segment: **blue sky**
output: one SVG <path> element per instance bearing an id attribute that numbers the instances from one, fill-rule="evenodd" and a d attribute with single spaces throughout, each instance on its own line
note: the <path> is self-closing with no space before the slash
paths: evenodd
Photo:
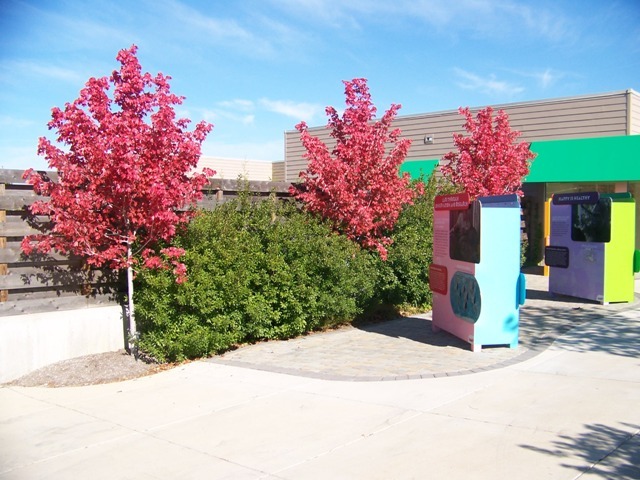
<path id="1" fill-rule="evenodd" d="M 505 103 L 634 89 L 640 90 L 640 0 L 255 0 L 0 0 L 0 166 L 6 168 L 46 168 L 46 161 L 35 154 L 38 136 L 56 137 L 47 129 L 51 108 L 74 100 L 88 78 L 106 76 L 119 67 L 116 52 L 135 43 L 144 72 L 170 74 L 172 91 L 187 98 L 178 113 L 196 122 L 205 119 L 215 126 L 202 148 L 205 155 L 246 159 L 283 160 L 285 132 L 302 120 L 313 126 L 326 125 L 325 107 L 330 104 L 339 110 L 345 105 L 342 80 L 366 77 L 379 115 L 393 103 L 402 103 L 401 115 L 450 110 L 463 106 L 480 107 Z"/>

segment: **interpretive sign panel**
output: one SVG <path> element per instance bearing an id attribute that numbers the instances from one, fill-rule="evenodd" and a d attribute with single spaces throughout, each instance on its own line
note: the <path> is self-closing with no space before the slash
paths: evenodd
<path id="1" fill-rule="evenodd" d="M 467 193 L 436 197 L 434 205 L 434 230 L 433 263 L 429 269 L 431 289 L 433 293 L 432 325 L 435 331 L 444 330 L 470 343 L 472 350 L 480 350 L 482 346 L 497 345 L 517 346 L 519 325 L 519 307 L 524 301 L 524 279 L 519 272 L 520 250 L 520 207 L 517 195 L 486 197 L 470 202 Z"/>
<path id="2" fill-rule="evenodd" d="M 545 262 L 547 266 L 550 266 L 562 268 L 569 268 L 569 250 L 567 247 L 551 246 L 546 246 L 545 249 Z"/>
<path id="3" fill-rule="evenodd" d="M 550 245 L 545 248 L 545 264 L 550 267 L 549 276 L 549 292 L 587 299 L 603 303 L 616 302 L 632 302 L 634 297 L 634 288 L 633 261 L 635 249 L 635 202 L 629 193 L 613 194 L 600 194 L 596 192 L 574 192 L 554 195 L 551 204 L 551 226 Z"/>

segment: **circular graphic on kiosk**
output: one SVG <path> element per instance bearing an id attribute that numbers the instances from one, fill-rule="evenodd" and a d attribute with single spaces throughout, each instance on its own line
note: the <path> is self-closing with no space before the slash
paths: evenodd
<path id="1" fill-rule="evenodd" d="M 479 319 L 481 308 L 481 298 L 479 284 L 474 276 L 463 272 L 456 272 L 451 279 L 450 290 L 450 301 L 453 312 L 458 317 L 468 322 L 475 323 Z"/>

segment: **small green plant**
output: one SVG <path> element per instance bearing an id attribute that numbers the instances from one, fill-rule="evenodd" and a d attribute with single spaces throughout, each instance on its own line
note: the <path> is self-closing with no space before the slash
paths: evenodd
<path id="1" fill-rule="evenodd" d="M 521 241 L 520 260 L 520 266 L 521 268 L 525 266 L 527 262 L 528 253 L 529 249 L 529 243 L 526 237 L 522 237 Z"/>

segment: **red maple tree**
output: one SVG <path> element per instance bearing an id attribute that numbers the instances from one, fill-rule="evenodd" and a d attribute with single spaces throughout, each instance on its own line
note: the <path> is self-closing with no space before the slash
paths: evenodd
<path id="1" fill-rule="evenodd" d="M 334 228 L 366 248 L 376 249 L 384 260 L 387 255 L 386 247 L 392 240 L 385 234 L 395 225 L 403 205 L 413 202 L 415 192 L 410 188 L 408 175 L 399 176 L 399 167 L 406 157 L 411 141 L 399 138 L 402 132 L 398 129 L 390 130 L 392 122 L 401 106 L 393 103 L 380 120 L 374 121 L 376 109 L 372 103 L 366 79 L 359 78 L 344 82 L 347 106 L 341 119 L 334 107 L 325 108 L 329 119 L 327 127 L 332 129 L 331 135 L 336 141 L 336 147 L 330 152 L 328 146 L 318 138 L 311 135 L 305 122 L 297 125 L 308 162 L 307 170 L 300 173 L 303 184 L 291 191 L 304 202 L 307 209 L 331 221 Z"/>
<path id="2" fill-rule="evenodd" d="M 492 107 L 488 107 L 478 112 L 475 120 L 468 107 L 459 109 L 459 113 L 467 118 L 464 127 L 470 135 L 466 137 L 458 133 L 453 134 L 454 143 L 459 152 L 450 152 L 443 156 L 444 161 L 440 169 L 443 175 L 451 180 L 453 184 L 461 186 L 474 199 L 481 196 L 498 195 L 513 193 L 522 195 L 521 187 L 523 178 L 528 174 L 530 162 L 536 155 L 529 150 L 530 144 L 525 142 L 516 142 L 521 133 L 510 128 L 508 116 L 503 110 L 499 110 L 494 123 Z"/>
<path id="3" fill-rule="evenodd" d="M 201 197 L 201 190 L 212 171 L 189 175 L 200 157 L 201 145 L 213 126 L 205 122 L 198 123 L 192 132 L 187 131 L 189 119 L 176 119 L 174 108 L 185 99 L 170 92 L 169 77 L 159 73 L 154 77 L 143 72 L 136 56 L 137 46 L 119 51 L 117 58 L 122 66 L 109 77 L 90 78 L 74 103 L 66 103 L 64 110 L 53 108 L 49 129 L 58 131 L 57 141 L 66 147 L 60 148 L 42 136 L 39 141 L 38 151 L 58 173 L 58 182 L 51 181 L 31 168 L 22 177 L 32 184 L 37 194 L 51 197 L 46 201 L 38 201 L 29 208 L 33 215 L 49 215 L 52 222 L 50 233 L 27 236 L 22 243 L 24 253 L 48 253 L 52 250 L 84 257 L 89 265 L 127 270 L 129 331 L 131 340 L 137 335 L 133 305 L 133 268 L 142 266 L 150 268 L 173 268 L 178 282 L 185 281 L 186 267 L 179 260 L 184 251 L 171 247 L 157 250 L 158 242 L 169 242 L 175 234 L 177 226 L 189 220 L 191 212 L 184 209 Z M 109 98 L 110 83 L 113 87 L 113 98 Z"/>

